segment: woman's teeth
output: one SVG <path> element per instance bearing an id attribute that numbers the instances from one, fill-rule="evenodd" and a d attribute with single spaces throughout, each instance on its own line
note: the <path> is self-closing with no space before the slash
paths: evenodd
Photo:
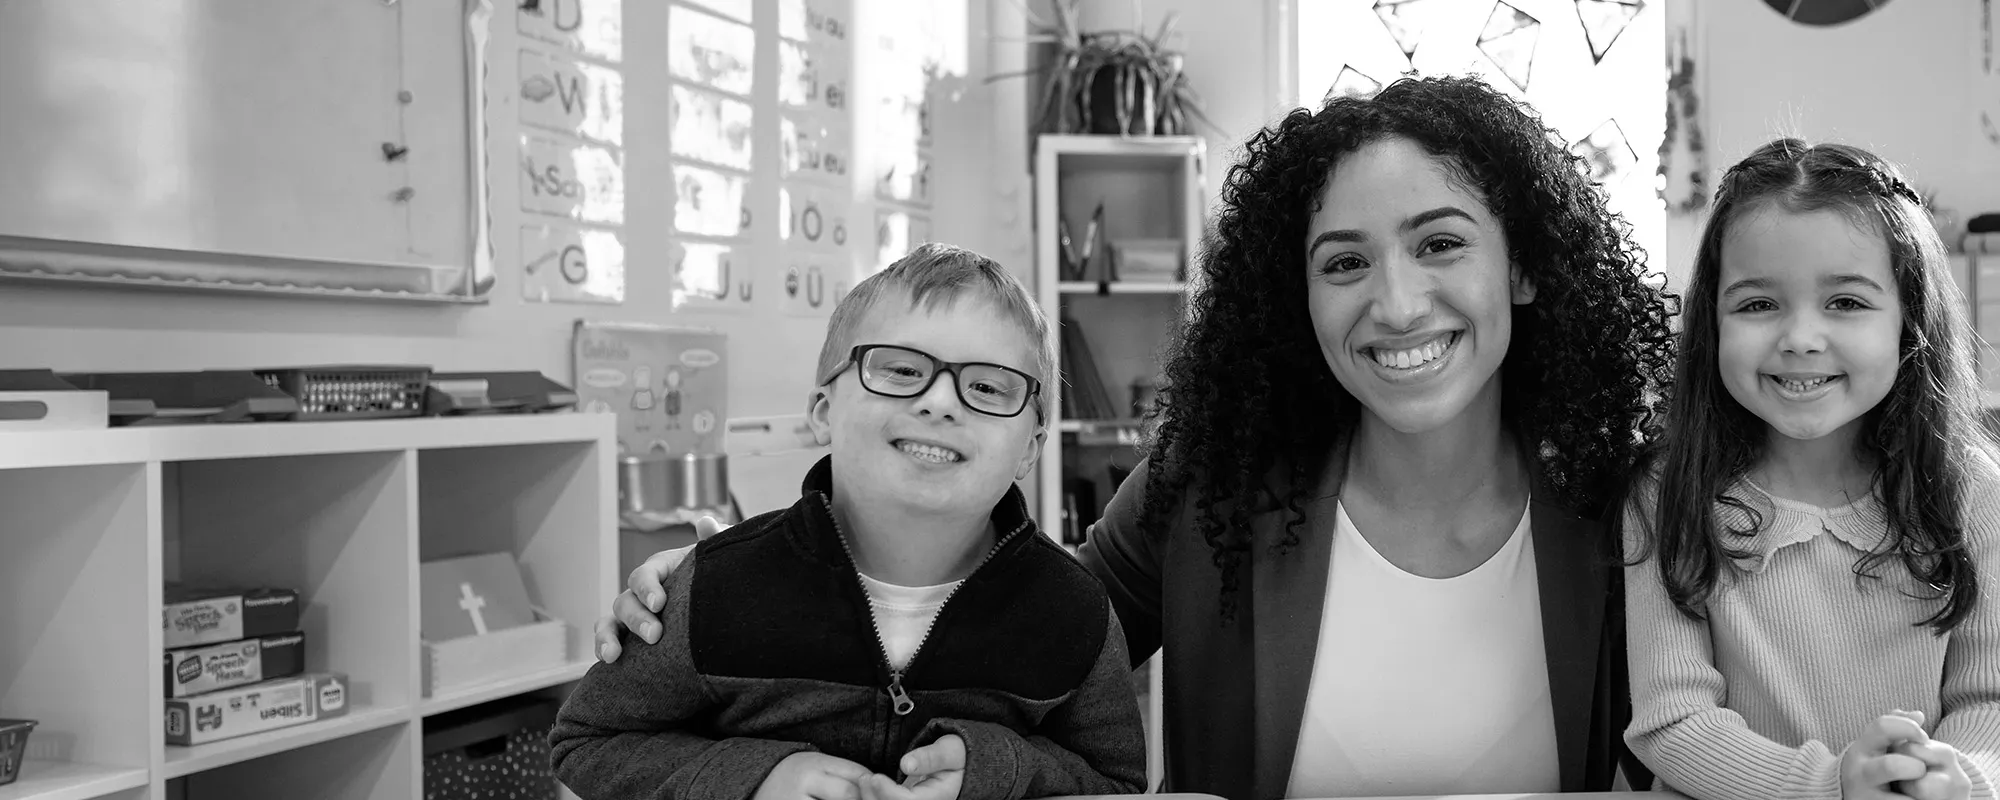
<path id="1" fill-rule="evenodd" d="M 917 458 L 936 463 L 950 463 L 962 460 L 962 455 L 954 451 L 940 447 L 909 442 L 900 442 L 898 446 L 900 450 Z"/>
<path id="2" fill-rule="evenodd" d="M 1376 363 L 1386 368 L 1401 369 L 1411 369 L 1423 366 L 1443 356 L 1456 341 L 1458 334 L 1455 333 L 1435 338 L 1417 347 L 1400 350 L 1390 350 L 1372 349 L 1371 353 Z"/>

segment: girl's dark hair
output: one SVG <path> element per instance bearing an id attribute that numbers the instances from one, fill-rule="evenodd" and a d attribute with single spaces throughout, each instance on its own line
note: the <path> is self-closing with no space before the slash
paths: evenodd
<path id="1" fill-rule="evenodd" d="M 1513 338 L 1502 367 L 1503 417 L 1533 458 L 1537 480 L 1563 504 L 1589 517 L 1601 513 L 1633 466 L 1641 433 L 1660 404 L 1671 367 L 1670 303 L 1661 286 L 1644 275 L 1644 255 L 1568 146 L 1523 105 L 1473 78 L 1433 77 L 1399 79 L 1370 98 L 1336 98 L 1314 111 L 1299 109 L 1252 136 L 1221 190 L 1221 208 L 1205 247 L 1189 319 L 1166 353 L 1165 381 L 1155 407 L 1143 514 L 1148 525 L 1162 525 L 1190 496 L 1221 576 L 1223 613 L 1231 615 L 1239 571 L 1250 546 L 1250 515 L 1281 506 L 1291 512 L 1281 549 L 1296 543 L 1305 503 L 1329 454 L 1358 421 L 1358 403 L 1336 380 L 1319 349 L 1304 293 L 1308 223 L 1339 159 L 1374 141 L 1403 137 L 1433 155 L 1456 181 L 1479 194 L 1503 228 L 1511 257 L 1538 290 L 1532 304 L 1512 307 Z"/>
<path id="2" fill-rule="evenodd" d="M 1701 239 L 1689 291 L 1690 302 L 1680 346 L 1676 400 L 1667 416 L 1666 435 L 1650 461 L 1638 517 L 1642 534 L 1634 563 L 1656 552 L 1666 593 L 1683 614 L 1700 620 L 1727 559 L 1748 556 L 1728 542 L 1753 536 L 1764 523 L 1760 511 L 1726 493 L 1764 456 L 1769 426 L 1735 400 L 1721 381 L 1718 360 L 1718 300 L 1722 245 L 1731 224 L 1750 211 L 1769 207 L 1801 213 L 1831 208 L 1886 240 L 1903 319 L 1898 370 L 1888 396 L 1864 417 L 1856 455 L 1873 466 L 1892 546 L 1858 560 L 1853 571 L 1864 577 L 1892 554 L 1946 600 L 1936 613 L 1920 622 L 1943 634 L 1964 619 L 1978 599 L 1974 566 L 1965 547 L 1964 514 L 1973 477 L 1993 469 L 1993 439 L 1983 424 L 1974 337 L 1933 222 L 1893 165 L 1861 149 L 1837 144 L 1810 145 L 1790 137 L 1764 145 L 1724 174 Z M 1723 530 L 1715 514 L 1718 503 L 1748 514 L 1749 530 Z"/>

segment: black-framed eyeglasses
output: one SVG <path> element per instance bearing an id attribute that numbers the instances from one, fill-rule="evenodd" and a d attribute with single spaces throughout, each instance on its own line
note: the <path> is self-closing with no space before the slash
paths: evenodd
<path id="1" fill-rule="evenodd" d="M 940 373 L 949 372 L 954 376 L 954 388 L 961 403 L 968 408 L 986 415 L 1005 418 L 1017 417 L 1042 389 L 1040 381 L 1014 368 L 987 362 L 947 362 L 920 350 L 892 345 L 871 344 L 852 347 L 848 361 L 825 377 L 821 385 L 829 384 L 851 365 L 858 365 L 861 385 L 872 393 L 895 398 L 917 397 L 928 391 Z"/>

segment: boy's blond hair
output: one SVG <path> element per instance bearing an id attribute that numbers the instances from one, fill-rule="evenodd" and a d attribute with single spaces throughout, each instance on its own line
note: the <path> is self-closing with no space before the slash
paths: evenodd
<path id="1" fill-rule="evenodd" d="M 1036 362 L 1032 373 L 1043 386 L 1035 401 L 1038 418 L 1046 422 L 1056 390 L 1056 344 L 1045 313 L 1024 284 L 995 261 L 967 249 L 940 243 L 924 243 L 885 269 L 859 282 L 837 305 L 832 314 L 818 364 L 817 385 L 824 385 L 830 376 L 844 366 L 854 345 L 855 332 L 868 311 L 892 290 L 901 289 L 907 294 L 912 308 L 920 306 L 933 311 L 950 305 L 968 292 L 981 292 L 1024 330 L 1036 344 Z"/>

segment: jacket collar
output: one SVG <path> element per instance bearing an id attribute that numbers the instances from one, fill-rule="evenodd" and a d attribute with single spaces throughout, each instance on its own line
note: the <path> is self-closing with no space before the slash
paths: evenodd
<path id="1" fill-rule="evenodd" d="M 1270 548 L 1282 539 L 1288 511 L 1259 513 L 1252 521 L 1253 546 L 1249 584 L 1254 624 L 1254 700 L 1257 749 L 1252 798 L 1283 798 L 1288 786 L 1319 643 L 1332 547 L 1331 535 L 1305 535 L 1280 558 Z M 1538 477 L 1531 479 L 1530 514 L 1554 726 L 1558 745 L 1560 783 L 1565 791 L 1577 791 L 1584 783 L 1599 651 L 1611 561 L 1600 528 L 1556 503 Z M 1319 489 L 1303 509 L 1307 519 L 1324 518 L 1315 529 L 1329 533 L 1346 465 L 1346 449 L 1340 446 L 1323 469 Z"/>
<path id="2" fill-rule="evenodd" d="M 800 523 L 791 527 L 793 543 L 814 560 L 842 568 L 852 568 L 852 563 L 841 538 L 841 533 L 832 515 L 833 479 L 832 455 L 827 455 L 818 460 L 801 481 L 801 498 L 793 508 L 795 517 Z M 1025 497 L 1017 485 L 1011 485 L 989 515 L 994 529 L 1001 538 L 1002 549 L 993 554 L 996 559 L 1018 551 L 1041 533 L 1029 513 Z M 1007 534 L 1018 529 L 1010 539 Z"/>

